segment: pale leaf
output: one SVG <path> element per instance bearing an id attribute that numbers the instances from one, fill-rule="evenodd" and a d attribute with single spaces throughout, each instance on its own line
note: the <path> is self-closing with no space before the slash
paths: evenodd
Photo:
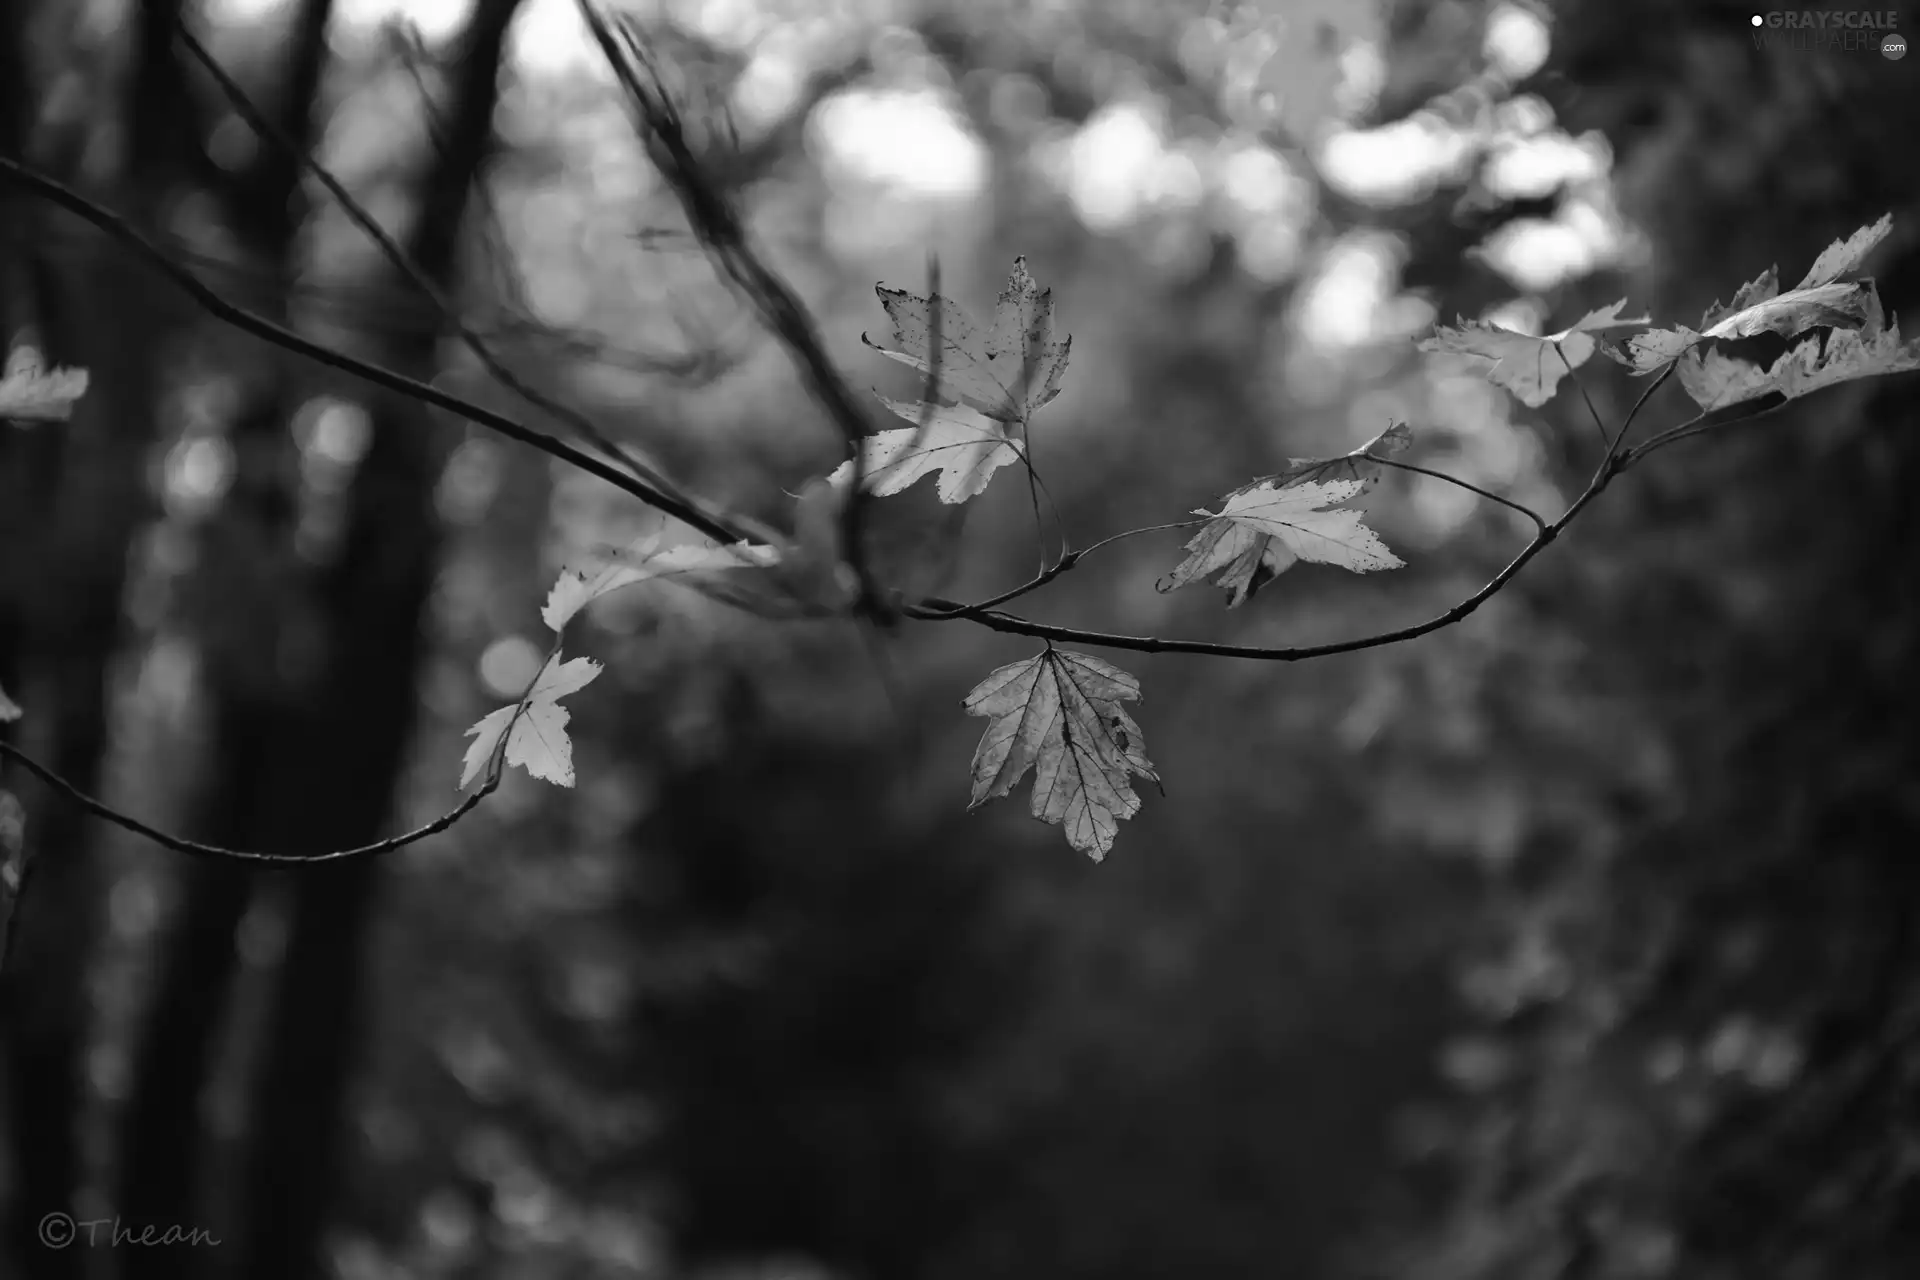
<path id="1" fill-rule="evenodd" d="M 683 544 L 659 550 L 655 541 L 637 551 L 616 553 L 608 564 L 591 574 L 571 570 L 563 571 L 552 588 L 542 613 L 544 623 L 559 633 L 576 614 L 589 603 L 621 588 L 652 580 L 741 569 L 769 567 L 780 559 L 778 548 L 742 541 L 731 545 Z"/>
<path id="2" fill-rule="evenodd" d="M 1883 214 L 1882 218 L 1872 225 L 1860 229 L 1845 240 L 1837 240 L 1819 255 L 1796 289 L 1803 290 L 1832 281 L 1842 275 L 1856 270 L 1867 255 L 1885 239 L 1892 229 L 1891 214 Z"/>
<path id="3" fill-rule="evenodd" d="M 943 406 L 901 402 L 880 397 L 891 413 L 920 425 L 880 432 L 863 441 L 865 490 L 883 497 L 898 494 L 926 475 L 939 474 L 938 492 L 941 502 L 956 505 L 982 493 L 997 470 L 1020 460 L 1018 450 L 1007 438 L 1003 424 L 966 405 Z M 829 480 L 838 485 L 850 484 L 853 466 L 850 460 L 835 471 Z"/>
<path id="4" fill-rule="evenodd" d="M 1051 401 L 1058 393 L 1058 385 L 1068 359 L 1070 339 L 1054 341 L 1051 289 L 1041 290 L 1029 273 L 1025 256 L 1016 258 L 1007 286 L 998 296 L 994 323 L 988 340 L 988 355 L 1009 394 L 1005 413 L 1000 416 L 1023 421 L 1031 411 Z"/>
<path id="5" fill-rule="evenodd" d="M 70 418 L 74 403 L 88 390 L 89 376 L 87 370 L 59 368 L 48 371 L 42 369 L 38 353 L 28 346 L 18 346 L 11 352 L 4 373 L 0 375 L 0 418 L 18 421 L 64 421 Z"/>
<path id="6" fill-rule="evenodd" d="M 1373 464 L 1372 459 L 1393 457 L 1411 446 L 1412 432 L 1405 423 L 1393 423 L 1385 430 L 1348 454 L 1328 459 L 1289 459 L 1287 466 L 1279 472 L 1255 482 L 1270 481 L 1278 486 L 1336 479 L 1361 481 L 1360 495 L 1368 492 L 1378 479 L 1380 468 Z"/>
<path id="7" fill-rule="evenodd" d="M 1902 342 L 1896 322 L 1860 330 L 1835 330 L 1823 342 L 1820 335 L 1810 335 L 1765 367 L 1705 347 L 1689 356 L 1678 366 L 1682 385 L 1703 410 L 1714 410 L 1776 393 L 1790 400 L 1830 386 L 1866 378 L 1920 369 L 1920 339 Z"/>
<path id="8" fill-rule="evenodd" d="M 1362 520 L 1362 512 L 1350 509 L 1327 509 L 1358 496 L 1366 481 L 1356 478 L 1278 484 L 1265 480 L 1227 494 L 1220 512 L 1195 511 L 1212 518 L 1187 545 L 1188 557 L 1156 585 L 1163 593 L 1211 577 L 1229 593 L 1229 607 L 1236 607 L 1263 584 L 1301 561 L 1334 565 L 1358 573 L 1402 567 L 1403 563 Z"/>
<path id="9" fill-rule="evenodd" d="M 1219 513 L 1197 512 L 1228 519 L 1274 537 L 1300 560 L 1337 566 L 1358 573 L 1402 567 L 1404 563 L 1388 550 L 1375 533 L 1362 523 L 1362 512 L 1333 506 L 1358 495 L 1362 481 L 1337 480 L 1278 487 L 1263 485 L 1229 496 Z"/>
<path id="10" fill-rule="evenodd" d="M 600 674 L 601 665 L 592 659 L 578 658 L 561 663 L 557 651 L 548 661 L 521 702 L 503 707 L 484 717 L 466 732 L 474 738 L 465 755 L 460 788 L 465 789 L 480 775 L 500 743 L 502 735 L 507 735 L 504 765 L 524 767 L 531 776 L 570 788 L 575 782 L 570 741 L 566 728 L 571 714 L 557 700 L 578 691 Z"/>
<path id="11" fill-rule="evenodd" d="M 1679 326 L 1672 330 L 1652 329 L 1635 335 L 1628 340 L 1623 351 L 1608 348 L 1609 355 L 1632 369 L 1636 375 L 1650 374 L 1671 363 L 1699 342 L 1702 335 L 1689 328 Z"/>
<path id="12" fill-rule="evenodd" d="M 1418 343 L 1421 350 L 1474 355 L 1495 361 L 1485 374 L 1490 381 L 1505 388 L 1530 407 L 1539 407 L 1553 396 L 1562 378 L 1588 361 L 1598 346 L 1593 333 L 1647 324 L 1648 317 L 1623 318 L 1618 315 L 1626 300 L 1590 312 L 1565 330 L 1542 336 L 1529 335 L 1485 321 L 1461 321 L 1454 326 L 1437 328 L 1433 336 Z"/>
<path id="13" fill-rule="evenodd" d="M 1698 360 L 1713 340 L 1735 341 L 1772 333 L 1790 340 L 1817 328 L 1858 329 L 1870 323 L 1878 304 L 1870 284 L 1847 282 L 1832 282 L 1782 294 L 1770 292 L 1770 273 L 1744 286 L 1735 296 L 1733 307 L 1710 309 L 1700 332 L 1681 326 L 1671 330 L 1650 330 L 1636 335 L 1627 342 L 1625 356 L 1615 356 L 1639 374 L 1649 374 L 1679 359 L 1684 379 L 1687 360 Z"/>
<path id="14" fill-rule="evenodd" d="M 1069 356 L 1070 338 L 1053 339 L 1051 290 L 1040 290 L 1029 275 L 1024 258 L 1017 258 L 1006 289 L 1000 295 L 992 327 L 985 328 L 949 299 L 879 286 L 875 290 L 892 323 L 891 347 L 862 338 L 882 354 L 925 373 L 935 373 L 933 353 L 934 309 L 939 310 L 938 398 L 962 397 L 992 419 L 1024 423 L 1033 410 L 1054 399 Z"/>
<path id="15" fill-rule="evenodd" d="M 1727 317 L 1774 298 L 1779 293 L 1777 266 L 1770 266 L 1762 275 L 1744 285 L 1736 293 L 1730 303 L 1723 307 L 1717 303 L 1707 311 L 1702 320 L 1702 329 L 1711 326 Z"/>
<path id="16" fill-rule="evenodd" d="M 1764 298 L 1730 312 L 1705 329 L 1700 336 L 1709 339 L 1735 339 L 1755 337 L 1768 332 L 1790 339 L 1816 328 L 1859 328 L 1866 322 L 1871 302 L 1872 286 L 1856 282 L 1830 282 Z"/>
<path id="17" fill-rule="evenodd" d="M 1816 329 L 1864 329 L 1870 334 L 1879 333 L 1878 300 L 1870 280 L 1842 281 L 1839 277 L 1855 272 L 1867 255 L 1885 239 L 1892 229 L 1891 215 L 1884 215 L 1879 221 L 1824 249 L 1794 290 L 1779 293 L 1777 269 L 1773 267 L 1741 287 L 1729 304 L 1708 308 L 1698 332 L 1683 326 L 1637 334 L 1617 358 L 1640 374 L 1649 374 L 1687 356 L 1679 371 L 1691 394 L 1697 385 L 1707 395 L 1734 394 L 1755 376 L 1731 367 L 1750 363 L 1703 351 L 1708 339 L 1737 340 L 1771 333 L 1790 340 Z"/>
<path id="18" fill-rule="evenodd" d="M 1234 608 L 1300 559 L 1281 539 L 1232 520 L 1215 519 L 1188 543 L 1189 557 L 1155 585 L 1163 593 L 1211 576 L 1229 596 L 1228 608 Z M 1380 468 L 1371 459 L 1391 457 L 1405 450 L 1412 442 L 1411 431 L 1404 423 L 1396 423 L 1349 454 L 1329 459 L 1291 459 L 1284 470 L 1252 481 L 1229 494 L 1228 498 L 1265 485 L 1284 489 L 1329 480 L 1356 481 L 1355 498 L 1369 490 L 1378 479 Z"/>
<path id="19" fill-rule="evenodd" d="M 1132 774 L 1160 781 L 1145 751 L 1142 732 L 1121 704 L 1141 697 L 1138 681 L 1131 674 L 1091 656 L 1050 647 L 1034 657 L 994 670 L 965 697 L 966 713 L 991 718 L 973 758 L 971 808 L 1009 794 L 1031 768 L 1034 772 L 1030 811 L 1036 818 L 1061 826 L 1071 846 L 1099 862 L 1111 849 L 1120 821 L 1135 815 L 1142 803 L 1132 787 Z"/>
<path id="20" fill-rule="evenodd" d="M 839 553 L 845 484 L 834 477 L 816 477 L 803 488 L 795 504 L 795 530 L 788 536 L 767 532 L 775 543 L 687 544 L 658 551 L 608 553 L 612 568 L 603 586 L 583 577 L 573 582 L 565 574 L 549 597 L 547 619 L 565 619 L 584 602 L 628 585 L 649 580 L 671 580 L 733 606 L 767 616 L 792 617 L 797 604 L 803 617 L 843 611 L 858 589 L 852 571 Z"/>

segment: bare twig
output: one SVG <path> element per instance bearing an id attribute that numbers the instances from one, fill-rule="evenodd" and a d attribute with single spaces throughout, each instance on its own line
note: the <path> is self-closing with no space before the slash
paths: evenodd
<path id="1" fill-rule="evenodd" d="M 514 729 L 527 709 L 548 662 L 559 652 L 560 642 L 556 641 L 520 698 L 489 759 L 488 770 L 480 787 L 451 809 L 421 827 L 371 844 L 313 854 L 284 854 L 227 848 L 172 835 L 119 811 L 83 791 L 12 744 L 0 739 L 0 756 L 14 760 L 64 798 L 94 816 L 143 837 L 167 849 L 196 857 L 257 865 L 304 866 L 380 855 L 414 844 L 450 829 L 497 789 L 504 774 L 505 755 Z M 26 885 L 24 875 L 12 892 L 10 906 L 16 916 Z M 4 968 L 5 953 L 0 949 L 0 968 Z"/>
<path id="2" fill-rule="evenodd" d="M 59 183 L 7 157 L 0 157 L 0 174 L 78 215 L 132 250 L 190 294 L 211 314 L 257 337 L 364 380 L 447 411 L 565 461 L 722 542 L 742 541 L 751 524 L 742 518 L 711 512 L 692 498 L 658 489 L 572 446 L 449 393 L 313 341 L 225 300 L 123 219 Z M 1504 569 L 1477 592 L 1444 613 L 1422 623 L 1364 637 L 1318 645 L 1275 648 L 1108 633 L 1038 622 L 996 609 L 930 596 L 902 607 L 904 616 L 930 621 L 966 620 L 1002 633 L 1139 652 L 1173 652 L 1274 661 L 1293 661 L 1366 649 L 1416 638 L 1451 624 L 1473 612 L 1543 550 L 1622 468 L 1618 454 L 1605 458 L 1588 487 L 1563 516 L 1550 524 Z"/>
<path id="3" fill-rule="evenodd" d="M 669 488 L 671 483 L 653 467 L 610 440 L 582 413 L 533 388 L 500 361 L 449 300 L 388 233 L 326 167 L 269 119 L 186 26 L 183 18 L 176 26 L 176 36 L 213 79 L 231 106 L 262 139 L 286 153 L 326 188 L 352 222 L 375 244 L 390 264 L 422 294 L 497 382 L 529 404 L 555 417 L 609 458 L 629 468 L 657 488 Z"/>
<path id="4" fill-rule="evenodd" d="M 1653 395 L 1672 375 L 1675 365 L 1670 362 L 1649 384 L 1631 407 L 1618 432 L 1614 434 L 1609 447 L 1609 456 L 1618 455 L 1641 409 L 1646 405 Z"/>
<path id="5" fill-rule="evenodd" d="M 1579 378 L 1572 362 L 1567 359 L 1560 343 L 1556 341 L 1551 344 L 1556 354 L 1561 360 L 1580 395 L 1599 434 L 1602 443 L 1610 453 L 1613 445 L 1601 416 L 1594 405 Z"/>
<path id="6" fill-rule="evenodd" d="M 853 467 L 853 483 L 844 512 L 843 536 L 849 562 L 859 583 L 858 610 L 881 626 L 891 624 L 892 612 L 874 580 L 864 549 L 864 445 L 869 420 L 831 359 L 809 313 L 783 279 L 768 266 L 751 245 L 747 229 L 726 193 L 708 178 L 686 139 L 682 118 L 630 23 L 620 23 L 617 35 L 592 0 L 577 0 L 578 8 L 608 64 L 628 96 L 657 167 L 679 199 L 689 225 L 736 288 L 743 292 L 799 369 L 813 394 L 839 429 Z"/>
<path id="7" fill-rule="evenodd" d="M 925 602 L 937 609 L 908 609 L 909 616 L 939 621 L 962 617 L 993 630 L 1052 640 L 1151 653 L 1184 653 L 1269 661 L 1297 661 L 1368 649 L 1411 640 L 1459 622 L 1483 605 L 1553 541 L 1611 482 L 1622 468 L 1617 457 L 1604 458 L 1588 485 L 1561 517 L 1544 525 L 1515 558 L 1480 589 L 1442 613 L 1421 623 L 1353 639 L 1312 645 L 1275 648 L 1101 633 L 1041 623 L 993 609 L 971 608 L 937 611 L 945 602 Z"/>
<path id="8" fill-rule="evenodd" d="M 1108 633 L 1032 621 L 996 607 L 1055 581 L 1100 547 L 1150 529 L 1127 530 L 1079 550 L 1064 548 L 1059 559 L 1027 582 L 975 605 L 930 596 L 900 605 L 902 615 L 925 621 L 963 620 L 999 632 L 1058 642 L 1152 653 L 1180 653 L 1270 661 L 1296 661 L 1380 647 L 1420 637 L 1463 620 L 1499 591 L 1551 543 L 1621 474 L 1661 447 L 1778 408 L 1773 401 L 1700 415 L 1629 449 L 1623 443 L 1640 410 L 1673 370 L 1669 365 L 1638 399 L 1617 432 L 1609 438 L 1607 452 L 1574 502 L 1554 521 L 1478 485 L 1425 467 L 1364 453 L 1363 460 L 1442 480 L 1523 515 L 1535 525 L 1535 535 L 1510 562 L 1474 593 L 1423 623 L 1317 646 L 1263 647 Z M 567 443 L 442 390 L 318 343 L 225 299 L 141 230 L 65 186 L 8 157 L 0 156 L 0 176 L 77 215 L 163 273 L 215 317 L 262 340 L 421 403 L 445 410 L 570 464 L 719 541 L 776 541 L 743 516 L 717 511 L 659 481 L 625 472 Z M 860 556 L 857 528 L 865 417 L 828 357 L 810 318 L 789 288 L 750 250 L 734 209 L 703 176 L 688 149 L 673 107 L 655 84 L 644 84 L 629 62 L 646 65 L 629 32 L 626 59 L 588 0 L 579 3 L 635 101 L 692 224 L 735 284 L 752 299 L 847 438 L 856 476 L 847 551 Z M 374 855 L 406 846 L 450 828 L 499 784 L 507 736 L 503 734 L 482 789 L 425 827 L 370 845 L 308 856 L 227 849 L 171 836 L 97 801 L 4 741 L 0 752 L 94 815 L 184 854 L 253 863 L 292 865 Z M 872 617 L 887 618 L 875 596 Z M 523 714 L 532 686 L 514 713 Z M 1030 484 L 1040 482 L 1029 462 Z"/>
<path id="9" fill-rule="evenodd" d="M 496 788 L 500 779 L 497 768 L 480 788 L 452 809 L 426 825 L 373 844 L 312 855 L 279 854 L 214 846 L 168 834 L 121 812 L 82 791 L 10 743 L 0 740 L 0 755 L 13 760 L 72 803 L 96 817 L 141 836 L 169 850 L 194 856 L 264 865 L 302 866 L 387 853 L 448 830 Z"/>
<path id="10" fill-rule="evenodd" d="M 710 510 L 697 500 L 624 473 L 576 447 L 439 388 L 319 343 L 224 298 L 123 218 L 56 181 L 11 158 L 0 155 L 0 174 L 85 220 L 138 255 L 171 280 L 216 318 L 277 346 L 370 383 L 456 415 L 567 462 L 723 543 L 744 538 L 744 521 Z"/>
<path id="11" fill-rule="evenodd" d="M 1360 457 L 1376 464 L 1428 477 L 1451 484 L 1487 500 L 1508 508 L 1528 518 L 1539 532 L 1545 532 L 1546 522 L 1538 513 L 1523 505 L 1463 479 L 1432 469 L 1364 452 Z"/>

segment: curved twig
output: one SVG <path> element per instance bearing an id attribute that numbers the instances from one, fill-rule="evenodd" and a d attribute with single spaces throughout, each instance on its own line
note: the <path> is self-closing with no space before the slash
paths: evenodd
<path id="1" fill-rule="evenodd" d="M 224 298 L 124 218 L 12 158 L 0 154 L 0 174 L 74 214 L 133 251 L 187 293 L 213 316 L 258 338 L 359 379 L 440 409 L 563 460 L 722 542 L 741 541 L 743 534 L 730 518 L 708 510 L 696 500 L 625 473 L 570 444 L 434 386 L 320 343 Z"/>
<path id="2" fill-rule="evenodd" d="M 1539 532 L 1545 532 L 1547 522 L 1530 508 L 1463 479 L 1435 470 L 1367 453 L 1358 455 L 1365 460 L 1381 465 L 1425 476 L 1454 485 L 1487 500 L 1508 508 L 1528 518 Z"/>
<path id="3" fill-rule="evenodd" d="M 203 69 L 213 78 L 232 107 L 263 140 L 280 149 L 321 182 L 346 214 L 379 249 L 388 262 L 426 298 L 496 382 L 531 405 L 557 418 L 612 460 L 630 468 L 657 488 L 670 487 L 666 478 L 611 440 L 584 414 L 531 387 L 500 360 L 442 292 L 411 259 L 406 252 L 324 165 L 266 116 L 189 29 L 182 17 L 175 25 L 176 35 Z"/>
<path id="4" fill-rule="evenodd" d="M 451 810 L 415 830 L 368 845 L 310 855 L 282 854 L 227 848 L 198 842 L 169 834 L 121 812 L 82 791 L 11 743 L 0 740 L 0 755 L 15 761 L 59 794 L 92 815 L 141 836 L 169 850 L 193 856 L 262 865 L 303 866 L 387 853 L 446 831 L 467 814 L 498 786 L 499 778 L 497 771 L 476 791 Z"/>

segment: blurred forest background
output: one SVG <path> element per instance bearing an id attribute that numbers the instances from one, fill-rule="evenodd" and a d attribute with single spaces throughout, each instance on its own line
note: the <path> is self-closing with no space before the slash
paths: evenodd
<path id="1" fill-rule="evenodd" d="M 37 857 L 4 979 L 0 1277 L 621 1277 L 1078 1280 L 1891 1277 L 1920 1273 L 1920 892 L 1915 382 L 1894 378 L 1825 392 L 1737 432 L 1662 452 L 1469 621 L 1414 642 L 1298 665 L 1123 654 L 1147 691 L 1139 716 L 1166 783 L 1096 867 L 1012 799 L 966 815 L 970 686 L 1033 646 L 962 624 L 913 624 L 883 643 L 893 694 L 851 626 L 765 622 L 665 584 L 607 600 L 574 645 L 608 670 L 574 705 L 577 791 L 514 777 L 450 833 L 383 858 L 271 873 L 183 859 L 88 818 L 15 768 L 0 776 L 0 843 Z M 1873 54 L 1754 47 L 1746 8 L 1676 1 L 663 0 L 634 4 L 703 159 L 812 312 L 850 380 L 902 395 L 912 378 L 861 347 L 878 282 L 923 291 L 931 252 L 948 295 L 983 313 L 1017 253 L 1052 290 L 1073 363 L 1036 436 L 1036 460 L 1077 539 L 1173 520 L 1289 456 L 1343 452 L 1400 419 L 1418 438 L 1409 457 L 1558 514 L 1601 448 L 1577 395 L 1529 413 L 1459 360 L 1419 356 L 1411 339 L 1460 313 L 1546 331 L 1626 294 L 1629 312 L 1685 324 L 1773 262 L 1795 277 L 1824 245 L 1891 210 L 1897 230 L 1873 261 L 1889 310 L 1920 315 L 1920 70 Z M 93 376 L 71 424 L 0 430 L 0 683 L 28 709 L 8 738 L 127 813 L 223 845 L 307 853 L 372 841 L 450 806 L 467 724 L 520 692 L 548 643 L 538 610 L 559 567 L 659 525 L 634 502 L 531 451 L 235 332 L 120 246 L 0 174 L 0 329 Z M 0 8 L 0 150 L 120 213 L 221 294 L 314 337 L 564 434 L 502 387 L 288 150 L 258 135 L 176 35 L 184 22 L 295 147 L 313 149 L 509 368 L 703 494 L 774 522 L 841 446 L 790 364 L 690 238 L 570 0 L 7 0 Z M 1048 621 L 1255 643 L 1334 640 L 1429 616 L 1471 591 L 1524 541 L 1512 513 L 1402 473 L 1374 491 L 1369 519 L 1411 567 L 1368 579 L 1303 568 L 1230 614 L 1213 588 L 1156 593 L 1185 534 L 1130 538 L 1021 604 Z M 970 600 L 1025 579 L 1036 547 L 1025 485 L 1005 478 L 969 510 L 963 553 L 938 563 L 931 487 L 880 503 L 897 574 Z M 39 1223 L 50 1212 L 212 1231 L 218 1247 L 44 1247 Z M 1610 423 L 1642 387 L 1600 360 L 1581 379 Z M 1692 414 L 1676 387 L 1651 401 L 1648 427 Z"/>

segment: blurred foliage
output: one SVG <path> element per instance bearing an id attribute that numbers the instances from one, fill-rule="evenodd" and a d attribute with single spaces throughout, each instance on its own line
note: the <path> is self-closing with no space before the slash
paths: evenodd
<path id="1" fill-rule="evenodd" d="M 1824 393 L 1736 436 L 1663 453 L 1478 614 L 1418 642 L 1296 666 L 1141 656 L 1142 723 L 1167 783 L 1095 868 L 1010 801 L 966 815 L 967 687 L 1028 647 L 957 625 L 866 644 L 846 625 L 771 625 L 662 584 L 597 603 L 581 638 L 608 671 L 574 710 L 577 794 L 512 779 L 470 820 L 391 860 L 359 974 L 369 1002 L 345 1110 L 348 1168 L 327 1205 L 332 1268 L 356 1276 L 915 1276 L 1894 1277 L 1914 1262 L 1914 797 L 1911 384 Z M 1053 294 L 1074 362 L 1034 451 L 1049 497 L 1077 542 L 1180 517 L 1288 457 L 1344 452 L 1397 419 L 1415 427 L 1415 460 L 1556 513 L 1600 448 L 1579 396 L 1530 414 L 1408 339 L 1454 313 L 1549 330 L 1613 299 L 1682 323 L 1774 262 L 1795 273 L 1830 239 L 1891 209 L 1903 229 L 1880 278 L 1890 309 L 1911 305 L 1920 199 L 1889 145 L 1917 122 L 1898 62 L 1750 46 L 1744 16 L 1662 0 L 1544 6 L 1473 1 L 658 3 L 637 6 L 699 145 L 855 381 L 905 395 L 912 379 L 864 350 L 876 281 L 919 290 L 935 253 L 945 291 L 980 310 L 1019 253 Z M 467 210 L 456 281 L 461 311 L 515 369 L 699 491 L 778 525 L 799 485 L 838 461 L 838 437 L 693 243 L 565 5 L 526 0 L 496 121 L 502 148 Z M 220 329 L 154 288 L 153 517 L 133 534 L 104 789 L 129 811 L 166 817 L 236 785 L 208 759 L 210 689 L 299 690 L 318 628 L 296 576 L 335 557 L 374 431 L 366 390 Z M 537 610 L 560 567 L 659 527 L 637 504 L 473 428 L 435 418 L 448 457 L 431 498 L 448 535 L 430 600 L 415 733 L 394 826 L 447 807 L 466 725 L 527 681 L 546 641 Z M 1300 570 L 1230 615 L 1212 588 L 1156 593 L 1183 534 L 1129 538 L 1024 603 L 1046 620 L 1258 644 L 1328 641 L 1432 616 L 1475 588 L 1522 544 L 1522 524 L 1439 483 L 1396 473 L 1371 496 L 1369 520 L 1412 566 L 1379 582 Z M 196 79 L 209 171 L 178 159 L 149 212 L 152 230 L 227 292 L 332 342 L 380 353 L 439 325 L 311 183 L 278 247 L 213 194 L 259 145 Z M 341 5 L 319 94 L 318 154 L 384 223 L 404 227 L 447 123 L 426 107 L 456 31 L 367 26 Z M 137 1014 L 200 889 L 152 851 L 112 836 L 102 945 L 75 951 L 94 993 L 84 1071 L 87 1192 L 109 1212 L 120 1127 L 148 1055 Z M 24 153 L 95 193 L 119 170 L 125 5 L 22 6 L 35 105 Z M 205 1213 L 225 1226 L 248 1137 L 247 1081 L 293 918 L 285 893 L 261 892 L 231 934 L 238 967 L 204 1081 Z M 1027 487 L 1004 478 L 955 523 L 923 492 L 880 505 L 882 568 L 965 599 L 1030 575 L 1041 541 Z M 288 11 L 209 4 L 209 44 L 258 93 L 275 85 Z M 110 252 L 73 222 L 42 217 L 0 246 L 72 268 Z M 485 405 L 521 412 L 464 350 L 439 343 L 434 377 Z M 1642 388 L 1595 360 L 1580 382 L 1610 424 Z M 28 1212 L 35 1160 L 14 1130 L 8 1209 Z M 1651 424 L 1685 416 L 1677 391 L 1660 394 Z"/>

